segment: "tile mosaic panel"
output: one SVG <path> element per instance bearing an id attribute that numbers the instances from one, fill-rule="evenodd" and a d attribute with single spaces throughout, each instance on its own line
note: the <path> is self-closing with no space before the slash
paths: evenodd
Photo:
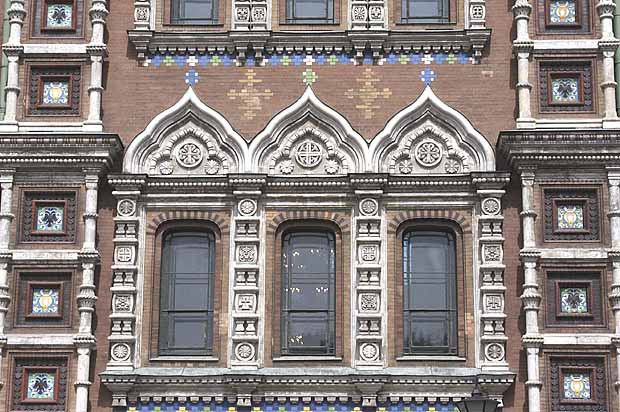
<path id="1" fill-rule="evenodd" d="M 579 104 L 581 100 L 580 91 L 581 86 L 580 83 L 580 76 L 568 77 L 554 77 L 552 76 L 550 81 L 551 83 L 551 103 L 558 104 Z"/>
<path id="2" fill-rule="evenodd" d="M 60 313 L 60 307 L 59 305 L 61 292 L 59 287 L 45 287 L 33 286 L 32 292 L 31 313 L 35 315 L 56 315 Z"/>
<path id="3" fill-rule="evenodd" d="M 589 313 L 587 294 L 587 288 L 583 287 L 560 287 L 560 301 L 561 307 L 560 311 L 563 313 Z"/>
<path id="4" fill-rule="evenodd" d="M 592 395 L 591 390 L 590 374 L 585 373 L 565 373 L 563 377 L 563 389 L 564 399 L 579 400 L 590 400 Z"/>
<path id="5" fill-rule="evenodd" d="M 36 213 L 37 217 L 35 230 L 38 232 L 63 232 L 64 228 L 64 219 L 65 207 L 60 205 L 38 205 L 36 207 Z"/>
<path id="6" fill-rule="evenodd" d="M 46 8 L 46 28 L 51 29 L 73 29 L 73 2 L 69 2 L 67 3 L 48 3 Z"/>
<path id="7" fill-rule="evenodd" d="M 547 16 L 549 24 L 575 24 L 577 21 L 577 7 L 576 0 L 549 0 L 548 11 L 549 15 Z"/>
<path id="8" fill-rule="evenodd" d="M 80 114 L 81 70 L 80 66 L 68 67 L 45 67 L 35 66 L 30 68 L 30 73 L 29 86 L 27 100 L 27 114 L 32 115 L 75 116 Z"/>
<path id="9" fill-rule="evenodd" d="M 42 83 L 41 105 L 52 106 L 65 106 L 69 104 L 70 94 L 70 84 L 69 80 L 51 81 L 44 81 Z"/>
<path id="10" fill-rule="evenodd" d="M 559 230 L 581 230 L 585 229 L 584 214 L 584 209 L 583 204 L 565 204 L 563 205 L 558 205 L 557 210 L 557 220 L 556 225 Z"/>
<path id="11" fill-rule="evenodd" d="M 34 370 L 29 370 L 27 373 L 27 389 L 25 399 L 29 400 L 46 401 L 53 401 L 55 397 L 55 388 L 56 376 L 55 372 L 46 372 Z"/>

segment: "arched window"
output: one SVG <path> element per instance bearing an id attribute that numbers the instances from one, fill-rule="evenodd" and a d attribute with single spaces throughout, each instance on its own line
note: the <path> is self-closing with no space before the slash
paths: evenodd
<path id="1" fill-rule="evenodd" d="M 211 232 L 179 231 L 166 234 L 163 240 L 161 270 L 159 350 L 159 355 L 211 355 L 213 348 L 213 316 L 214 296 L 215 240 Z"/>
<path id="2" fill-rule="evenodd" d="M 404 233 L 403 240 L 403 290 L 404 348 L 405 354 L 457 354 L 456 248 L 455 235 L 449 231 L 441 231 L 412 229 Z"/>
<path id="3" fill-rule="evenodd" d="M 330 355 L 335 353 L 335 307 L 336 287 L 335 274 L 336 270 L 335 235 L 330 231 L 312 231 L 304 230 L 285 233 L 283 238 L 282 253 L 281 316 L 281 354 L 286 355 Z"/>

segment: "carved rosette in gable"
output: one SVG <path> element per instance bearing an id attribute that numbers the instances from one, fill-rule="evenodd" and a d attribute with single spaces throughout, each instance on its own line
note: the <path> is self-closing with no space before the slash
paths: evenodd
<path id="1" fill-rule="evenodd" d="M 147 174 L 153 176 L 187 175 L 204 176 L 246 172 L 245 163 L 248 157 L 248 146 L 240 135 L 236 133 L 228 121 L 220 114 L 203 103 L 189 87 L 185 95 L 175 105 L 156 116 L 142 133 L 136 137 L 128 147 L 123 160 L 123 173 Z"/>
<path id="2" fill-rule="evenodd" d="M 475 166 L 470 156 L 464 150 L 460 149 L 457 141 L 448 131 L 430 120 L 426 121 L 409 132 L 402 138 L 397 147 L 388 157 L 388 172 L 392 174 L 411 174 L 444 173 L 450 174 L 469 173 Z"/>
<path id="3" fill-rule="evenodd" d="M 225 174 L 229 172 L 231 161 L 230 157 L 222 151 L 214 137 L 209 133 L 202 129 L 190 124 L 179 131 L 166 138 L 161 145 L 159 150 L 152 153 L 147 160 L 149 175 L 162 175 L 181 174 L 210 175 Z"/>
<path id="4" fill-rule="evenodd" d="M 287 136 L 282 144 L 271 156 L 269 163 L 269 174 L 294 175 L 317 174 L 335 175 L 348 173 L 352 161 L 345 154 L 338 150 L 338 145 L 334 138 L 312 126 L 308 125 L 300 128 Z"/>
<path id="5" fill-rule="evenodd" d="M 495 155 L 492 147 L 486 138 L 480 134 L 462 114 L 445 104 L 427 87 L 419 98 L 394 116 L 372 142 L 370 146 L 370 160 L 373 170 L 377 172 L 405 175 L 414 174 L 462 174 L 495 170 Z"/>
<path id="6" fill-rule="evenodd" d="M 294 103 L 272 119 L 267 126 L 250 144 L 250 171 L 282 176 L 293 175 L 344 175 L 348 173 L 358 173 L 367 171 L 367 152 L 366 143 L 359 134 L 355 132 L 344 117 L 318 99 L 314 94 L 311 88 L 307 88 L 306 92 Z"/>

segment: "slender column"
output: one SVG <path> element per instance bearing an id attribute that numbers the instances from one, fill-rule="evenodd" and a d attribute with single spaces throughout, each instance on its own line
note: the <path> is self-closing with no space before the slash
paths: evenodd
<path id="1" fill-rule="evenodd" d="M 355 339 L 355 365 L 359 368 L 383 368 L 386 364 L 386 325 L 384 324 L 386 307 L 385 303 L 387 298 L 383 292 L 386 290 L 385 270 L 386 256 L 383 250 L 386 246 L 382 241 L 383 236 L 381 197 L 383 193 L 381 190 L 357 190 L 358 202 L 355 218 L 355 248 L 356 252 L 355 267 L 355 287 L 353 299 L 355 303 L 353 310 L 356 328 Z M 365 397 L 369 407 L 376 405 L 376 399 L 367 392 Z"/>
<path id="2" fill-rule="evenodd" d="M 0 186 L 1 190 L 0 203 L 0 340 L 4 340 L 4 333 L 5 317 L 10 303 L 10 299 L 8 283 L 8 271 L 11 258 L 10 248 L 10 240 L 11 224 L 14 217 L 12 213 L 13 177 L 15 172 L 11 170 L 4 170 L 0 172 Z"/>
<path id="3" fill-rule="evenodd" d="M 21 31 L 26 15 L 26 11 L 24 5 L 25 0 L 12 0 L 11 5 L 7 12 L 9 18 L 10 30 L 9 38 L 7 43 L 3 45 L 3 49 L 8 59 L 8 63 L 7 86 L 5 87 L 6 97 L 6 109 L 4 122 L 12 123 L 16 122 L 18 98 L 20 92 L 19 83 L 19 59 L 23 49 L 21 42 Z"/>
<path id="4" fill-rule="evenodd" d="M 601 38 L 599 41 L 599 49 L 601 50 L 603 58 L 603 74 L 600 86 L 603 92 L 605 109 L 604 120 L 617 120 L 616 103 L 616 86 L 614 66 L 614 56 L 619 43 L 615 37 L 613 31 L 613 14 L 616 6 L 613 0 L 600 0 L 596 7 L 599 16 L 601 27 Z"/>
<path id="5" fill-rule="evenodd" d="M 620 411 L 620 168 L 609 168 L 608 173 L 609 211 L 608 216 L 610 224 L 611 236 L 611 249 L 609 253 L 612 269 L 612 283 L 609 298 L 614 318 L 614 335 L 612 342 L 616 350 L 616 363 L 618 381 L 615 382 L 615 387 L 618 403 L 616 409 Z"/>
<path id="6" fill-rule="evenodd" d="M 504 297 L 506 288 L 504 282 L 503 246 L 504 242 L 503 231 L 503 219 L 501 199 L 505 192 L 502 188 L 509 178 L 505 180 L 498 179 L 496 184 L 490 183 L 493 179 L 483 179 L 479 182 L 475 180 L 479 186 L 477 192 L 480 198 L 480 203 L 478 209 L 479 243 L 480 255 L 480 293 L 479 297 L 481 301 L 481 336 L 480 341 L 482 352 L 481 360 L 483 372 L 500 370 L 505 371 L 509 368 L 506 359 L 506 347 L 508 339 L 505 333 Z"/>
<path id="7" fill-rule="evenodd" d="M 233 265 L 234 281 L 232 291 L 232 322 L 231 339 L 233 346 L 233 355 L 230 363 L 233 368 L 257 368 L 261 365 L 263 341 L 261 343 L 262 329 L 259 302 L 260 297 L 261 269 L 261 257 L 265 252 L 261 246 L 260 238 L 263 210 L 260 206 L 261 186 L 248 186 L 239 187 L 234 192 L 237 202 L 233 215 L 234 219 L 234 246 Z"/>
<path id="8" fill-rule="evenodd" d="M 96 227 L 98 215 L 97 213 L 98 191 L 98 177 L 95 173 L 94 175 L 87 175 L 85 180 L 86 186 L 86 197 L 85 212 L 83 216 L 85 228 L 84 235 L 84 240 L 82 248 L 85 251 L 95 251 Z"/>
<path id="9" fill-rule="evenodd" d="M 536 247 L 535 229 L 534 194 L 533 188 L 535 176 L 534 170 L 523 169 L 521 173 L 522 191 L 522 210 L 521 215 L 524 246 L 520 253 L 521 260 L 524 268 L 524 277 L 523 292 L 521 296 L 526 318 L 526 333 L 522 338 L 522 342 L 527 354 L 528 379 L 526 383 L 528 394 L 528 404 L 529 412 L 540 412 L 540 394 L 542 384 L 539 377 L 540 369 L 539 351 L 543 341 L 542 337 L 539 333 L 538 316 L 541 298 L 537 276 L 537 266 L 540 254 Z"/>
<path id="10" fill-rule="evenodd" d="M 89 112 L 88 119 L 85 123 L 88 130 L 101 131 L 101 101 L 103 89 L 102 84 L 103 60 L 107 53 L 104 41 L 104 36 L 105 26 L 108 14 L 106 0 L 92 0 L 92 5 L 89 12 L 91 20 L 92 30 L 91 42 L 87 46 L 87 51 L 90 55 L 91 63 L 91 70 L 90 85 L 88 89 L 89 95 Z"/>
<path id="11" fill-rule="evenodd" d="M 529 23 L 532 7 L 527 0 L 516 0 L 512 8 L 513 13 L 516 26 L 517 36 L 513 44 L 513 48 L 517 58 L 517 67 L 518 79 L 516 87 L 518 91 L 519 111 L 519 117 L 517 120 L 518 125 L 533 124 L 530 95 L 532 86 L 529 81 L 529 60 L 531 52 L 533 48 L 533 42 L 529 36 Z"/>

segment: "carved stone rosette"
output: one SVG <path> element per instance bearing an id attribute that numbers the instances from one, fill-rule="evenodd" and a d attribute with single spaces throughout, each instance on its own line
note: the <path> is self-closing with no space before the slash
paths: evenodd
<path id="1" fill-rule="evenodd" d="M 469 29 L 485 29 L 486 17 L 486 11 L 485 0 L 469 0 L 468 8 L 469 24 Z"/>
<path id="2" fill-rule="evenodd" d="M 233 350 L 231 362 L 231 367 L 258 367 L 260 361 L 259 352 L 259 287 L 258 283 L 260 268 L 259 260 L 260 242 L 260 229 L 261 215 L 258 205 L 258 200 L 256 192 L 237 192 L 237 202 L 234 212 L 234 275 L 232 307 L 232 334 Z"/>
<path id="3" fill-rule="evenodd" d="M 351 0 L 350 5 L 350 28 L 356 30 L 387 29 L 386 9 L 384 0 Z"/>
<path id="4" fill-rule="evenodd" d="M 269 21 L 268 17 L 270 14 L 269 10 L 270 8 L 267 0 L 235 0 L 233 3 L 233 23 L 232 25 L 234 30 L 250 30 L 255 31 L 268 30 L 269 26 Z"/>
<path id="5" fill-rule="evenodd" d="M 382 293 L 385 273 L 382 269 L 384 259 L 382 258 L 381 215 L 380 203 L 377 197 L 380 193 L 359 193 L 355 219 L 356 274 L 355 293 L 356 303 L 353 307 L 356 329 L 356 345 L 355 362 L 358 367 L 382 367 L 384 362 L 385 332 L 384 318 L 383 314 L 385 305 L 381 303 L 386 299 Z"/>
<path id="6" fill-rule="evenodd" d="M 501 198 L 505 192 L 502 188 L 507 181 L 500 179 L 486 179 L 485 183 L 478 186 L 477 192 L 480 199 L 477 218 L 478 222 L 479 238 L 480 297 L 481 307 L 481 362 L 483 371 L 507 370 L 508 366 L 506 359 L 506 343 L 508 338 L 505 333 L 505 321 L 506 317 L 504 305 L 505 297 L 503 251 L 503 220 Z"/>
<path id="7" fill-rule="evenodd" d="M 140 193 L 140 179 L 130 182 L 123 179 L 115 179 L 110 177 L 110 184 L 116 189 L 113 193 L 117 201 L 115 221 L 114 248 L 113 281 L 111 289 L 112 293 L 111 333 L 109 338 L 110 346 L 108 369 L 132 369 L 134 364 L 136 346 L 136 316 L 135 312 L 137 289 L 136 284 L 138 276 L 138 244 L 139 214 L 137 200 Z"/>
<path id="8" fill-rule="evenodd" d="M 134 30 L 150 30 L 151 10 L 151 4 L 150 0 L 134 0 Z"/>

